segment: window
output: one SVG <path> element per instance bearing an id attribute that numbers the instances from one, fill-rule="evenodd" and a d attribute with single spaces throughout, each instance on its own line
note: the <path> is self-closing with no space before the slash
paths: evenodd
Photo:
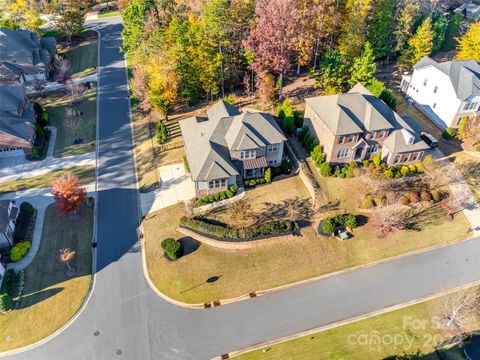
<path id="1" fill-rule="evenodd" d="M 226 187 L 226 179 L 219 179 L 221 180 L 217 180 L 209 181 L 209 189 L 214 189 Z"/>
<path id="2" fill-rule="evenodd" d="M 400 162 L 401 155 L 400 157 L 400 155 L 396 155 L 394 159 L 394 164 L 396 164 Z"/>
<path id="3" fill-rule="evenodd" d="M 476 108 L 478 104 L 477 102 L 472 102 L 470 103 L 466 103 L 464 106 L 463 110 L 468 110 L 466 111 L 471 110 L 476 109 Z"/>
<path id="4" fill-rule="evenodd" d="M 383 129 L 380 133 L 379 138 L 381 138 L 385 137 L 386 133 L 385 129 L 384 131 Z"/>
<path id="5" fill-rule="evenodd" d="M 274 152 L 278 151 L 278 144 L 271 144 L 273 145 L 268 145 L 267 147 L 267 151 L 270 152 Z"/>
<path id="6" fill-rule="evenodd" d="M 339 144 L 343 144 L 345 141 L 345 136 L 340 136 L 338 142 Z"/>
<path id="7" fill-rule="evenodd" d="M 256 151 L 254 150 L 247 150 L 245 151 L 241 151 L 240 155 L 240 159 L 245 160 L 243 159 L 248 159 L 255 158 L 256 156 Z"/>
<path id="8" fill-rule="evenodd" d="M 348 156 L 349 149 L 342 149 L 337 152 L 337 158 L 344 158 Z"/>
<path id="9" fill-rule="evenodd" d="M 425 78 L 423 84 L 425 86 L 426 86 L 428 81 L 427 78 Z"/>
<path id="10" fill-rule="evenodd" d="M 269 160 L 268 163 L 270 165 L 275 164 L 278 162 L 275 160 Z"/>
<path id="11" fill-rule="evenodd" d="M 435 86 L 433 92 L 436 93 L 437 93 L 438 89 L 438 86 Z"/>
<path id="12" fill-rule="evenodd" d="M 374 153 L 378 151 L 378 144 L 373 144 L 367 149 L 367 153 Z"/>
<path id="13" fill-rule="evenodd" d="M 436 103 L 434 103 L 433 106 L 434 109 L 436 107 Z"/>
<path id="14" fill-rule="evenodd" d="M 353 142 L 354 141 L 356 136 L 354 135 L 349 135 L 348 140 L 348 142 Z"/>
<path id="15" fill-rule="evenodd" d="M 468 119 L 468 116 L 462 116 L 464 117 L 459 117 L 457 120 L 456 125 L 459 126 L 464 119 Z"/>

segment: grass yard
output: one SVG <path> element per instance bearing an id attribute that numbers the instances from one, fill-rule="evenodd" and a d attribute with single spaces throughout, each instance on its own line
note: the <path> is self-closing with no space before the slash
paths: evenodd
<path id="1" fill-rule="evenodd" d="M 239 360 L 274 359 L 284 359 L 301 360 L 305 359 L 378 360 L 390 359 L 392 355 L 414 354 L 419 351 L 419 356 L 411 359 L 434 360 L 447 360 L 464 359 L 462 349 L 456 348 L 442 351 L 446 358 L 442 359 L 435 353 L 435 344 L 448 338 L 435 329 L 432 317 L 441 314 L 442 299 L 435 299 L 414 305 L 328 330 L 274 345 L 240 355 L 234 358 Z M 420 321 L 424 321 L 425 326 L 420 325 Z M 475 330 L 474 326 L 469 330 Z"/>
<path id="2" fill-rule="evenodd" d="M 480 201 L 480 155 L 476 156 L 469 154 L 465 152 L 459 152 L 454 155 L 454 162 L 458 167 L 478 203 Z"/>
<path id="3" fill-rule="evenodd" d="M 424 214 L 424 229 L 420 231 L 398 231 L 382 239 L 376 238 L 368 224 L 354 230 L 354 238 L 348 241 L 319 237 L 312 225 L 302 228 L 303 237 L 295 237 L 290 241 L 246 250 L 223 250 L 203 245 L 191 245 L 192 241 L 176 231 L 180 218 L 186 213 L 182 203 L 151 213 L 143 223 L 145 234 L 145 247 L 149 274 L 157 288 L 168 296 L 187 303 L 202 303 L 239 296 L 254 291 L 271 288 L 405 253 L 436 245 L 459 240 L 468 236 L 468 224 L 462 213 L 457 214 L 452 222 L 444 221 L 445 217 L 440 209 Z M 255 208 L 260 209 L 263 202 L 277 203 L 295 196 L 306 197 L 306 190 L 298 177 L 290 177 L 256 189 L 247 191 L 246 198 L 253 202 Z M 181 239 L 191 248 L 185 256 L 174 262 L 165 259 L 159 243 L 167 237 Z M 220 276 L 219 280 L 213 283 L 205 283 L 211 276 Z M 225 220 L 225 215 L 216 213 L 213 217 Z M 349 198 L 349 192 L 340 191 L 345 200 Z M 348 189 L 348 180 L 344 180 L 342 189 Z M 283 269 L 291 269 L 286 273 Z"/>
<path id="4" fill-rule="evenodd" d="M 52 186 L 52 182 L 61 174 L 69 171 L 79 177 L 84 184 L 89 184 L 95 180 L 95 169 L 93 165 L 91 166 L 78 166 L 65 169 L 57 170 L 40 175 L 28 178 L 4 182 L 0 182 L 0 193 L 4 193 L 17 191 L 21 191 L 34 188 L 47 188 Z"/>
<path id="5" fill-rule="evenodd" d="M 6 314 L 0 316 L 0 351 L 5 351 L 29 345 L 46 337 L 61 327 L 78 311 L 88 292 L 90 282 L 92 261 L 91 254 L 91 243 L 93 232 L 93 209 L 82 207 L 79 213 L 79 218 L 71 219 L 60 214 L 53 203 L 46 210 L 44 225 L 40 247 L 34 260 L 26 270 L 25 288 L 23 296 L 17 309 Z M 57 260 L 58 250 L 67 246 L 76 252 L 76 259 L 71 263 L 77 270 L 76 276 L 70 279 L 64 275 L 66 267 Z"/>
<path id="6" fill-rule="evenodd" d="M 65 57 L 69 62 L 71 68 L 68 73 L 68 75 L 74 78 L 77 78 L 92 74 L 96 72 L 96 68 L 98 64 L 97 60 L 98 56 L 98 43 L 97 39 L 87 39 L 76 46 L 70 49 L 65 53 Z"/>
<path id="7" fill-rule="evenodd" d="M 82 114 L 77 118 L 80 123 L 77 137 L 83 140 L 83 144 L 74 144 L 74 136 L 67 128 L 64 121 L 66 110 L 70 103 L 69 97 L 59 90 L 48 94 L 44 97 L 32 99 L 42 105 L 49 115 L 49 125 L 57 128 L 57 135 L 55 145 L 54 156 L 59 157 L 82 154 L 95 150 L 96 130 L 96 110 L 97 106 L 96 95 L 96 88 L 92 88 L 85 91 L 85 96 L 78 108 Z"/>
<path id="8" fill-rule="evenodd" d="M 115 16 L 119 16 L 120 14 L 121 13 L 117 10 L 110 10 L 112 11 L 100 12 L 98 13 L 97 17 L 100 18 L 106 18 Z"/>

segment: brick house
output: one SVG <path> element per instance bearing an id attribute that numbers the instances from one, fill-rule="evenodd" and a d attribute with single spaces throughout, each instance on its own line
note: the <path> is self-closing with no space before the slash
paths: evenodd
<path id="1" fill-rule="evenodd" d="M 389 165 L 414 163 L 421 160 L 429 147 L 420 137 L 420 129 L 411 118 L 402 118 L 383 102 L 377 98 L 359 83 L 352 88 L 348 93 L 307 98 L 304 119 L 304 123 L 322 146 L 326 156 L 326 161 L 336 164 L 342 164 L 372 158 L 381 150 L 382 159 Z"/>

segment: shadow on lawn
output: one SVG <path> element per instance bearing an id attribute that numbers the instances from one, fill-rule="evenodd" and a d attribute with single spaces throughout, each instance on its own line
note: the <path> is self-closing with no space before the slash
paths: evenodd
<path id="1" fill-rule="evenodd" d="M 39 291 L 37 292 L 33 292 L 29 294 L 23 295 L 16 309 L 24 309 L 29 307 L 35 304 L 43 301 L 51 297 L 56 295 L 65 289 L 62 287 L 57 287 L 49 289 Z"/>

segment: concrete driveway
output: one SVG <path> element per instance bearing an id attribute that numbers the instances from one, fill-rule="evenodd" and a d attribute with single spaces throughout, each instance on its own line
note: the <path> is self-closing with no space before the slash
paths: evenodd
<path id="1" fill-rule="evenodd" d="M 161 181 L 161 185 L 160 188 L 148 193 L 144 193 L 140 194 L 142 214 L 144 216 L 149 213 L 175 204 L 184 201 L 191 199 L 195 197 L 194 184 L 190 177 L 185 172 L 183 163 L 173 165 L 161 166 L 158 170 Z"/>

